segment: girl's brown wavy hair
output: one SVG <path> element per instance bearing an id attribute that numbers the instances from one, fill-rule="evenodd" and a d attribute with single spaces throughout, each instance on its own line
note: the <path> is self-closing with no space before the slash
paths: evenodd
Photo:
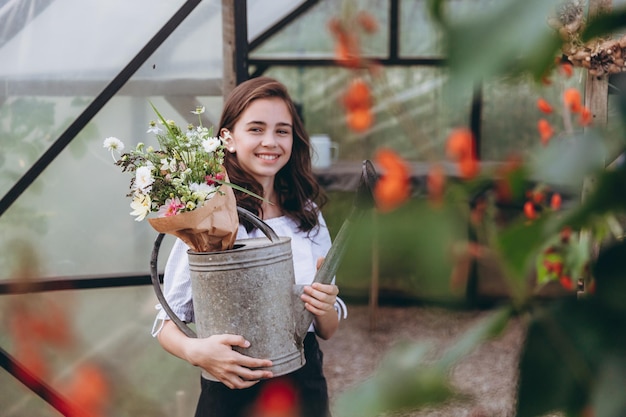
<path id="1" fill-rule="evenodd" d="M 319 210 L 327 203 L 327 197 L 312 173 L 310 140 L 294 103 L 284 85 L 273 78 L 262 76 L 245 81 L 236 87 L 226 99 L 218 130 L 227 129 L 232 132 L 238 120 L 252 102 L 259 99 L 278 98 L 284 101 L 292 117 L 293 133 L 292 154 L 287 164 L 276 174 L 274 188 L 284 213 L 298 223 L 300 230 L 308 232 L 317 227 Z M 249 174 L 242 169 L 235 153 L 226 152 L 224 164 L 230 181 L 258 195 L 263 195 L 262 186 Z M 246 193 L 234 190 L 238 205 L 262 217 L 262 201 Z M 249 232 L 253 226 L 247 222 L 242 222 Z"/>

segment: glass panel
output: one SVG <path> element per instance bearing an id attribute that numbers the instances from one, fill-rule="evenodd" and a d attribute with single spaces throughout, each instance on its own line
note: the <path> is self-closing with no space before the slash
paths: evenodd
<path id="1" fill-rule="evenodd" d="M 284 68 L 273 67 L 265 74 L 279 79 L 287 85 L 294 100 L 302 104 L 305 124 L 309 134 L 326 133 L 339 145 L 339 159 L 347 161 L 359 161 L 372 158 L 377 148 L 390 146 L 408 160 L 421 161 L 443 158 L 443 143 L 449 127 L 461 124 L 467 125 L 469 117 L 470 92 L 458 92 L 455 97 L 457 108 L 447 105 L 444 98 L 443 89 L 446 74 L 443 69 L 426 67 L 412 67 L 408 68 L 386 67 L 379 77 L 371 81 L 374 105 L 375 125 L 365 134 L 356 134 L 348 129 L 345 120 L 345 112 L 341 103 L 342 96 L 350 82 L 350 73 L 340 68 Z M 452 108 L 462 109 L 457 111 Z"/>
<path id="2" fill-rule="evenodd" d="M 441 57 L 444 52 L 444 47 L 442 44 L 442 35 L 432 20 L 427 9 L 427 0 L 401 0 L 400 5 L 399 22 L 400 26 L 399 33 L 399 54 L 403 57 Z"/>
<path id="3" fill-rule="evenodd" d="M 320 1 L 299 18 L 292 22 L 253 51 L 251 51 L 250 57 L 255 59 L 268 58 L 334 58 L 334 40 L 328 28 L 329 19 L 341 17 L 342 10 L 332 1 Z M 359 0 L 350 3 L 354 11 L 365 10 L 372 14 L 378 22 L 379 30 L 374 34 L 362 37 L 360 44 L 362 56 L 386 56 L 388 52 L 388 11 L 389 6 L 387 0 Z M 253 14 L 253 10 L 248 10 L 248 17 L 251 27 L 257 15 Z"/>
<path id="4" fill-rule="evenodd" d="M 132 58 L 180 6 L 182 2 L 165 2 L 156 6 L 148 0 L 133 3 L 134 8 L 129 8 L 124 0 L 114 0 L 98 6 L 98 13 L 93 13 L 93 4 L 78 0 L 56 0 L 38 13 L 37 1 L 23 0 L 4 7 L 20 9 L 19 17 L 24 19 L 23 28 L 10 30 L 4 43 L 0 43 L 0 86 L 0 136 L 4 152 L 0 158 L 0 195 L 4 195 L 12 185 L 53 142 L 85 108 L 91 101 Z M 17 19 L 9 13 L 3 18 L 14 24 Z M 155 76 L 160 71 L 144 71 L 143 75 Z M 114 26 L 126 28 L 124 30 L 111 30 Z"/>
<path id="5" fill-rule="evenodd" d="M 102 146 L 105 137 L 114 136 L 124 140 L 126 146 L 135 146 L 138 142 L 157 143 L 153 136 L 146 133 L 149 122 L 157 118 L 149 105 L 153 101 L 167 118 L 192 121 L 190 112 L 201 102 L 208 107 L 207 123 L 217 123 L 221 110 L 222 47 L 221 42 L 221 2 L 215 1 L 201 3 L 120 91 L 0 218 L 0 249 L 0 279 L 13 276 L 16 241 L 25 240 L 35 244 L 43 276 L 75 276 L 128 273 L 148 273 L 150 257 L 156 233 L 147 223 L 136 223 L 130 215 L 130 201 L 126 196 L 131 175 L 122 173 Z M 106 67 L 99 71 L 95 63 L 79 61 L 76 65 L 85 67 L 76 73 L 38 74 L 26 71 L 18 77 L 11 75 L 6 101 L 0 107 L 0 125 L 4 162 L 0 169 L 0 196 L 4 194 L 91 101 L 93 97 L 134 55 L 170 16 L 160 12 L 161 20 L 154 22 L 150 32 L 138 32 L 130 44 L 120 41 L 117 34 L 112 38 L 93 35 L 101 42 L 95 47 L 80 43 L 81 48 L 114 51 L 121 48 L 127 53 L 116 55 L 112 66 L 107 55 Z M 164 264 L 170 243 L 166 238 L 159 260 Z M 52 81 L 30 82 L 27 76 L 37 80 L 55 77 Z M 119 42 L 124 48 L 113 47 L 108 42 Z M 72 87 L 68 90 L 56 88 L 60 84 Z M 1 48 L 0 58 L 11 51 Z M 3 65 L 2 70 L 9 74 L 9 67 Z M 14 94 L 18 87 L 26 89 Z M 144 10 L 153 10 L 146 3 Z"/>
<path id="6" fill-rule="evenodd" d="M 248 25 L 247 29 L 249 42 L 252 41 L 278 21 L 285 17 L 292 12 L 298 7 L 304 3 L 304 0 L 282 0 L 279 2 L 269 2 L 261 0 L 247 0 L 247 15 Z"/>
<path id="7" fill-rule="evenodd" d="M 558 76 L 554 76 L 554 84 L 550 86 L 540 86 L 530 78 L 516 79 L 501 79 L 485 83 L 483 91 L 483 102 L 481 156 L 483 160 L 502 160 L 508 157 L 512 152 L 532 152 L 540 146 L 540 138 L 537 128 L 537 123 L 540 118 L 546 118 L 553 126 L 556 132 L 563 132 L 562 112 L 558 109 L 562 102 L 562 93 L 567 86 L 576 88 L 584 94 L 584 78 L 581 74 L 581 70 L 575 70 L 575 75 L 564 81 Z M 540 97 L 545 98 L 555 108 L 555 112 L 549 116 L 540 112 L 537 107 L 537 101 Z"/>
<path id="8" fill-rule="evenodd" d="M 0 311 L 6 320 L 0 321 L 0 345 L 23 362 L 32 361 L 36 357 L 44 360 L 47 368 L 43 373 L 45 382 L 64 396 L 73 391 L 75 397 L 80 394 L 80 387 L 73 386 L 86 369 L 92 369 L 89 382 L 92 392 L 98 392 L 107 408 L 107 415 L 122 417 L 149 416 L 192 416 L 199 393 L 199 370 L 167 353 L 150 334 L 155 314 L 156 299 L 150 286 L 116 289 L 54 292 L 50 293 L 0 297 Z M 0 374 L 1 385 L 0 398 L 4 417 L 39 416 L 59 416 L 56 411 L 3 370 Z M 57 343 L 38 327 L 40 333 L 32 334 L 30 356 L 24 356 L 24 350 L 14 352 L 17 336 L 8 325 L 9 317 L 14 317 L 20 306 L 34 308 L 41 323 L 46 323 L 46 315 L 57 312 L 54 323 L 55 331 L 63 330 L 63 323 L 67 324 L 66 332 L 70 337 L 68 343 Z M 22 327 L 33 328 L 25 317 L 18 316 Z M 104 387 L 97 384 L 98 376 L 104 377 Z"/>

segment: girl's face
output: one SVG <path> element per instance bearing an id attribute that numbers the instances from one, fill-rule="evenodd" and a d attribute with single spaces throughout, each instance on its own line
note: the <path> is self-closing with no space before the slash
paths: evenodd
<path id="1" fill-rule="evenodd" d="M 231 135 L 231 139 L 227 145 L 229 151 L 236 153 L 240 166 L 266 188 L 272 185 L 275 176 L 281 168 L 285 166 L 291 157 L 293 142 L 293 133 L 292 118 L 287 106 L 281 98 L 268 98 L 254 100 L 241 115 L 235 125 Z"/>

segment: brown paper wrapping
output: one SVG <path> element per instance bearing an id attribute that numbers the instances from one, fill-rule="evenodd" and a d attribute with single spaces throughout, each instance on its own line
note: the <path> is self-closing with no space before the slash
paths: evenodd
<path id="1" fill-rule="evenodd" d="M 192 211 L 177 214 L 173 216 L 148 219 L 152 227 L 158 232 L 174 235 L 186 243 L 195 252 L 214 252 L 232 249 L 236 238 L 239 223 L 235 197 L 232 188 L 227 185 L 222 185 L 212 198 L 201 207 Z"/>

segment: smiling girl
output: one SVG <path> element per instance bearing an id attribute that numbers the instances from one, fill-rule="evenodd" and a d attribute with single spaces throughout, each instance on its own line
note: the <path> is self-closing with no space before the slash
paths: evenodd
<path id="1" fill-rule="evenodd" d="M 258 369 L 271 366 L 272 362 L 264 358 L 252 358 L 233 351 L 232 346 L 247 348 L 250 344 L 242 336 L 226 334 L 197 339 L 188 337 L 161 311 L 157 317 L 165 321 L 156 336 L 165 350 L 212 375 L 217 381 L 201 378 L 201 392 L 195 416 L 244 416 L 259 415 L 258 407 L 268 400 L 258 400 L 274 387 L 282 387 L 280 395 L 288 394 L 292 414 L 298 416 L 325 417 L 330 415 L 327 387 L 323 372 L 322 355 L 316 338 L 329 339 L 338 328 L 337 285 L 311 283 L 318 267 L 331 245 L 330 236 L 320 209 L 326 199 L 312 174 L 309 137 L 284 85 L 269 77 L 260 77 L 246 81 L 235 88 L 226 101 L 220 123 L 220 135 L 226 139 L 225 167 L 231 182 L 265 198 L 262 200 L 235 190 L 238 205 L 258 215 L 280 236 L 291 237 L 296 284 L 306 284 L 302 298 L 306 307 L 315 317 L 304 342 L 305 366 L 290 374 L 273 378 L 270 371 Z M 169 256 L 164 275 L 164 293 L 174 312 L 185 322 L 194 321 L 187 247 L 182 241 L 177 240 Z M 237 235 L 238 239 L 264 237 L 263 233 L 243 220 Z"/>

